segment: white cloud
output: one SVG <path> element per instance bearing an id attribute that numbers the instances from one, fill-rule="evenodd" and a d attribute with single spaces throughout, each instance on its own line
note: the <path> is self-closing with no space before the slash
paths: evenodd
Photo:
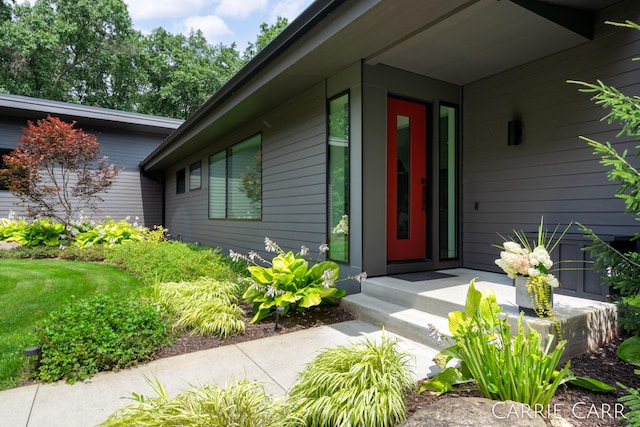
<path id="1" fill-rule="evenodd" d="M 184 33 L 187 34 L 191 28 L 195 30 L 200 29 L 206 38 L 210 43 L 215 43 L 221 36 L 234 34 L 227 25 L 224 20 L 217 16 L 213 15 L 208 15 L 206 16 L 192 16 L 182 20 L 185 27 Z"/>
<path id="2" fill-rule="evenodd" d="M 188 16 L 196 13 L 206 5 L 207 0 L 182 0 L 178 1 L 174 0 L 125 0 L 132 20 L 140 20 L 162 18 L 172 18 Z"/>
<path id="3" fill-rule="evenodd" d="M 257 11 L 266 9 L 268 5 L 268 0 L 221 0 L 215 10 L 215 13 L 221 16 L 236 18 L 245 18 Z"/>
<path id="4" fill-rule="evenodd" d="M 281 0 L 276 3 L 271 9 L 270 22 L 275 22 L 278 17 L 283 17 L 287 18 L 289 22 L 295 19 L 313 0 Z"/>

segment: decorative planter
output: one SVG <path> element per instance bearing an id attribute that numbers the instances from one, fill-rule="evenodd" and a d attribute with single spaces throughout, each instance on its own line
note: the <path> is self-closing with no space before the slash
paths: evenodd
<path id="1" fill-rule="evenodd" d="M 527 277 L 518 276 L 514 279 L 516 291 L 516 303 L 521 311 L 523 311 L 527 315 L 537 316 L 536 310 L 538 309 L 538 306 L 533 295 L 530 294 L 528 290 L 526 285 Z M 550 288 L 549 299 L 551 309 L 553 306 L 553 288 Z"/>

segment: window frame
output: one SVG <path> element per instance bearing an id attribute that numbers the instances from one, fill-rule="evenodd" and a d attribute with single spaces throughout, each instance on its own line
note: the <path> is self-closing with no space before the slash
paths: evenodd
<path id="1" fill-rule="evenodd" d="M 454 182 L 452 186 L 447 186 L 448 189 L 452 188 L 454 194 L 447 193 L 447 197 L 448 205 L 452 205 L 454 211 L 453 230 L 446 229 L 449 232 L 453 231 L 453 240 L 454 248 L 447 248 L 448 251 L 453 251 L 454 255 L 443 256 L 443 249 L 441 238 L 443 225 L 439 217 L 438 224 L 439 233 L 437 246 L 438 256 L 438 260 L 442 262 L 459 260 L 461 256 L 460 212 L 461 206 L 460 200 L 461 194 L 461 173 L 460 132 L 461 108 L 459 104 L 455 103 L 439 101 L 437 116 L 439 121 L 437 138 L 439 156 L 437 170 L 440 175 L 442 156 L 440 152 L 442 148 L 440 145 L 443 132 L 441 124 L 440 115 L 443 108 L 449 108 L 455 112 L 453 127 L 455 134 L 452 140 L 454 152 L 454 158 L 450 159 L 447 155 L 448 164 L 454 166 L 453 176 Z M 440 211 L 442 200 L 442 177 L 438 176 L 438 211 Z"/>
<path id="2" fill-rule="evenodd" d="M 182 168 L 176 171 L 176 194 L 182 194 L 186 193 L 186 168 Z"/>
<path id="3" fill-rule="evenodd" d="M 189 191 L 198 190 L 202 188 L 202 161 L 198 159 L 198 161 L 191 163 L 189 167 Z M 198 179 L 197 185 L 193 185 L 194 176 Z M 194 171 L 199 171 L 198 175 L 194 175 Z"/>
<path id="4" fill-rule="evenodd" d="M 333 204 L 331 188 L 332 184 L 331 139 L 331 122 L 330 118 L 331 108 L 331 103 L 345 96 L 347 97 L 347 110 L 346 154 L 345 173 L 344 177 L 345 183 L 345 199 L 343 202 L 346 207 L 343 214 L 347 216 L 349 228 L 351 224 L 350 216 L 351 212 L 350 200 L 351 194 L 351 178 L 350 174 L 351 168 L 350 162 L 351 158 L 351 90 L 347 89 L 336 94 L 328 98 L 326 102 L 326 133 L 327 137 L 326 142 L 326 209 L 327 227 L 326 232 L 329 249 L 326 258 L 336 262 L 348 264 L 350 261 L 351 233 L 346 233 L 345 251 L 343 251 L 344 257 L 340 258 L 332 255 L 336 252 L 331 250 L 332 237 L 334 225 L 332 219 L 332 208 Z"/>
<path id="5" fill-rule="evenodd" d="M 262 214 L 263 210 L 262 203 L 262 195 L 263 191 L 262 178 L 262 157 L 263 143 L 262 133 L 258 132 L 222 150 L 215 152 L 208 156 L 208 177 L 209 183 L 207 215 L 210 220 L 256 221 L 262 221 Z M 233 149 L 243 144 L 251 141 L 257 138 L 259 141 L 259 147 L 254 156 L 260 155 L 259 171 L 260 173 L 260 198 L 257 217 L 246 217 L 230 216 L 230 206 L 231 202 L 230 197 L 231 184 L 233 181 L 230 175 L 232 172 L 232 165 Z M 224 172 L 224 215 L 212 216 L 212 192 L 214 188 L 212 181 L 212 166 L 223 160 Z M 217 156 L 221 158 L 212 163 L 212 158 Z M 255 203 L 250 201 L 249 203 Z"/>

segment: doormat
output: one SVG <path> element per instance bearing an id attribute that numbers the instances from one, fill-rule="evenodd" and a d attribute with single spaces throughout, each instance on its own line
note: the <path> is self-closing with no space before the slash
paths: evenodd
<path id="1" fill-rule="evenodd" d="M 432 271 L 426 271 L 424 272 L 419 272 L 398 274 L 389 276 L 390 277 L 405 281 L 414 282 L 433 280 L 447 278 L 456 276 L 451 274 L 443 273 Z"/>

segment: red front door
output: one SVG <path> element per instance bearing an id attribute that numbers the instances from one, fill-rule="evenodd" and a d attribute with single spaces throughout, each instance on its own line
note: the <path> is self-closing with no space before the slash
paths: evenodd
<path id="1" fill-rule="evenodd" d="M 426 178 L 426 105 L 398 99 L 388 98 L 387 150 L 387 260 L 394 261 L 424 259 L 426 255 L 426 223 L 427 219 Z"/>

